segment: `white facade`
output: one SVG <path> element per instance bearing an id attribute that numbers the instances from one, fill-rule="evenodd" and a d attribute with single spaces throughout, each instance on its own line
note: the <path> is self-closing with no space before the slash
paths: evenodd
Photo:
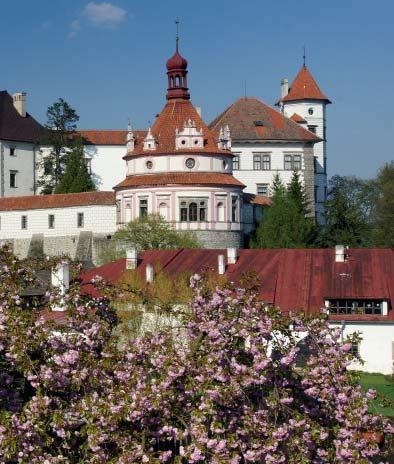
<path id="1" fill-rule="evenodd" d="M 324 211 L 324 205 L 327 195 L 327 166 L 326 143 L 326 107 L 327 103 L 325 101 L 307 100 L 301 101 L 282 102 L 284 115 L 290 118 L 295 112 L 307 121 L 307 128 L 315 133 L 315 134 L 323 140 L 314 144 L 315 170 L 315 206 L 319 221 L 322 222 L 322 215 Z"/>
<path id="2" fill-rule="evenodd" d="M 29 239 L 35 234 L 42 234 L 47 237 L 59 237 L 79 235 L 83 231 L 92 231 L 96 234 L 100 234 L 105 235 L 114 233 L 116 229 L 116 209 L 115 205 L 85 205 L 81 206 L 36 209 L 4 211 L 0 211 L 0 240 L 19 239 Z"/>
<path id="3" fill-rule="evenodd" d="M 123 180 L 126 174 L 126 167 L 123 158 L 126 152 L 124 143 L 123 145 L 85 145 L 84 150 L 86 157 L 90 159 L 90 163 L 92 175 L 97 187 L 99 190 L 108 191 L 113 189 L 113 187 Z"/>
<path id="4" fill-rule="evenodd" d="M 34 143 L 12 141 L 4 140 L 0 140 L 0 197 L 10 197 L 35 195 L 35 159 L 38 151 L 38 147 Z"/>
<path id="5" fill-rule="evenodd" d="M 356 370 L 373 373 L 375 372 L 390 375 L 394 374 L 394 321 L 381 322 L 375 321 L 371 322 L 357 321 L 345 321 L 341 322 L 330 322 L 330 327 L 338 327 L 343 329 L 343 338 L 353 333 L 358 332 L 362 338 L 359 347 L 359 353 L 364 363 L 353 363 L 349 368 Z"/>
<path id="6" fill-rule="evenodd" d="M 279 174 L 282 181 L 285 185 L 290 182 L 293 174 L 293 169 L 285 169 L 285 155 L 300 155 L 300 171 L 302 181 L 305 167 L 304 158 L 304 143 L 271 143 L 267 142 L 263 143 L 244 143 L 232 141 L 232 151 L 237 157 L 233 166 L 233 175 L 239 180 L 246 185 L 244 192 L 253 194 L 270 195 L 270 190 L 275 175 Z M 259 166 L 254 162 L 255 155 L 260 155 L 261 160 Z"/>

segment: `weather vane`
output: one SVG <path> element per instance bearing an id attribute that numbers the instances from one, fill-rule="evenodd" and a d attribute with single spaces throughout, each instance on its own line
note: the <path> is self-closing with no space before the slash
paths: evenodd
<path id="1" fill-rule="evenodd" d="M 179 19 L 177 19 L 175 20 L 176 28 L 176 49 L 178 50 L 179 34 L 179 23 L 180 23 Z"/>
<path id="2" fill-rule="evenodd" d="M 303 65 L 305 68 L 306 62 L 306 48 L 304 44 L 303 49 Z"/>

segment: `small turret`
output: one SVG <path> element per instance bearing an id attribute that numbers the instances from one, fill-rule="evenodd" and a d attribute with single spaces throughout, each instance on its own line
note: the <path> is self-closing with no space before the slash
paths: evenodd
<path id="1" fill-rule="evenodd" d="M 135 144 L 135 137 L 132 128 L 130 120 L 128 122 L 128 130 L 126 138 L 127 144 L 126 142 L 127 153 L 131 152 L 134 150 Z"/>

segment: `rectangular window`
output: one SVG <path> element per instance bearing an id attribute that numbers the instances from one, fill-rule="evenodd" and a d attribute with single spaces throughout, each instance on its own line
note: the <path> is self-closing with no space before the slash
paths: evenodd
<path id="1" fill-rule="evenodd" d="M 139 201 L 139 207 L 140 217 L 146 216 L 148 213 L 148 199 L 146 198 L 141 198 Z"/>
<path id="2" fill-rule="evenodd" d="M 237 222 L 238 214 L 238 204 L 237 197 L 233 196 L 232 199 L 232 222 Z"/>
<path id="3" fill-rule="evenodd" d="M 22 215 L 21 218 L 21 229 L 27 229 L 27 225 L 28 225 L 27 221 L 27 217 L 26 215 Z"/>
<path id="4" fill-rule="evenodd" d="M 43 165 L 44 171 L 44 175 L 51 175 L 53 172 L 53 167 L 51 161 L 49 159 L 45 159 Z"/>
<path id="5" fill-rule="evenodd" d="M 240 159 L 239 154 L 234 154 L 232 162 L 233 170 L 239 170 L 240 168 Z"/>
<path id="6" fill-rule="evenodd" d="M 83 228 L 84 226 L 84 213 L 78 213 L 77 216 L 77 227 L 79 228 Z"/>
<path id="7" fill-rule="evenodd" d="M 292 155 L 285 155 L 284 158 L 284 169 L 287 170 L 292 170 Z"/>
<path id="8" fill-rule="evenodd" d="M 352 345 L 350 351 L 350 352 L 353 356 L 358 357 L 360 356 L 360 344 L 358 343 L 352 343 Z"/>
<path id="9" fill-rule="evenodd" d="M 48 217 L 48 228 L 50 229 L 54 229 L 55 227 L 55 215 L 51 214 L 49 214 Z"/>
<path id="10" fill-rule="evenodd" d="M 15 147 L 10 147 L 10 156 L 16 156 L 16 154 Z"/>
<path id="11" fill-rule="evenodd" d="M 268 192 L 269 184 L 258 184 L 256 185 L 257 189 L 257 195 L 268 196 Z"/>
<path id="12" fill-rule="evenodd" d="M 116 218 L 117 224 L 121 223 L 121 200 L 117 199 L 119 200 L 116 200 Z"/>
<path id="13" fill-rule="evenodd" d="M 271 169 L 270 156 L 269 154 L 264 154 L 263 157 L 263 164 L 262 169 L 265 170 L 269 170 Z"/>
<path id="14" fill-rule="evenodd" d="M 90 176 L 92 172 L 91 169 L 91 158 L 84 158 L 84 160 L 87 170 L 89 174 Z"/>
<path id="15" fill-rule="evenodd" d="M 257 154 L 254 154 L 253 157 L 253 169 L 256 170 L 261 170 L 261 155 Z"/>
<path id="16" fill-rule="evenodd" d="M 285 154 L 284 157 L 284 168 L 285 170 L 289 170 L 296 171 L 301 170 L 301 155 L 297 154 L 291 155 L 293 154 Z"/>
<path id="17" fill-rule="evenodd" d="M 317 173 L 318 169 L 318 161 L 317 157 L 314 157 L 314 173 Z"/>
<path id="18" fill-rule="evenodd" d="M 382 315 L 383 300 L 345 300 L 341 299 L 339 300 L 329 300 L 330 305 L 329 308 L 330 313 L 335 314 L 351 314 L 374 315 Z"/>
<path id="19" fill-rule="evenodd" d="M 307 126 L 309 131 L 315 134 L 316 134 L 317 128 L 317 126 L 315 125 L 309 125 Z"/>
<path id="20" fill-rule="evenodd" d="M 10 171 L 10 187 L 13 188 L 17 188 L 17 172 L 19 171 Z"/>

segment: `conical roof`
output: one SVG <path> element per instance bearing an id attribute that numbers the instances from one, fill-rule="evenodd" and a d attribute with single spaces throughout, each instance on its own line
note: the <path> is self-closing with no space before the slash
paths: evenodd
<path id="1" fill-rule="evenodd" d="M 327 97 L 320 89 L 306 65 L 303 65 L 290 87 L 288 94 L 279 101 L 285 102 L 303 100 L 321 100 L 327 103 L 332 103 Z"/>

